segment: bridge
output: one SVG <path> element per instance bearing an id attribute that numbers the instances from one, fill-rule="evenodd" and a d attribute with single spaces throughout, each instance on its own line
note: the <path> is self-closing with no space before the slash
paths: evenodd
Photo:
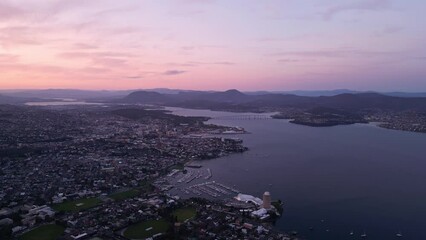
<path id="1" fill-rule="evenodd" d="M 212 117 L 212 119 L 219 120 L 268 120 L 272 119 L 270 116 L 266 115 L 229 115 L 227 116 L 220 116 Z"/>

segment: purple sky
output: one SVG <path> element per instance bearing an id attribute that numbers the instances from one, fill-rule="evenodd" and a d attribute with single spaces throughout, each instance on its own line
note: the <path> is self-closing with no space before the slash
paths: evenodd
<path id="1" fill-rule="evenodd" d="M 402 91 L 426 91 L 426 17 L 424 13 L 426 1 L 420 0 L 207 0 L 0 0 L 0 89 L 37 88 L 126 89 L 164 87 L 186 89 L 210 89 L 221 90 L 233 88 L 244 90 L 263 90 L 328 89 L 347 88 L 357 90 Z"/>

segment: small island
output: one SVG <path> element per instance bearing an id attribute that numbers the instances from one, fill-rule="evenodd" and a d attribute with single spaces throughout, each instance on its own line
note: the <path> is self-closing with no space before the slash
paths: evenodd
<path id="1" fill-rule="evenodd" d="M 315 127 L 327 127 L 341 125 L 348 125 L 358 123 L 369 123 L 360 115 L 335 109 L 320 107 L 306 110 L 302 110 L 298 109 L 293 111 L 281 112 L 272 116 L 272 118 L 279 119 L 289 119 L 291 123 L 308 126 Z"/>

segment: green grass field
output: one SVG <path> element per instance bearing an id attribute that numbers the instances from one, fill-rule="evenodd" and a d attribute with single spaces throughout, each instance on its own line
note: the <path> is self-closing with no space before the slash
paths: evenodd
<path id="1" fill-rule="evenodd" d="M 98 205 L 98 204 L 102 201 L 97 198 L 87 198 L 83 199 L 79 199 L 74 201 L 68 201 L 63 203 L 57 204 L 53 206 L 53 209 L 57 211 L 74 212 L 76 212 L 87 209 L 91 208 Z"/>
<path id="2" fill-rule="evenodd" d="M 120 192 L 109 195 L 109 197 L 117 201 L 120 201 L 126 199 L 135 197 L 139 195 L 140 191 L 136 189 L 131 189 L 131 190 Z"/>
<path id="3" fill-rule="evenodd" d="M 126 238 L 133 239 L 143 239 L 148 238 L 156 234 L 161 233 L 166 233 L 169 228 L 170 227 L 168 222 L 164 220 L 151 220 L 143 222 L 142 222 L 132 225 L 125 230 L 124 235 Z M 150 228 L 153 228 L 149 230 L 146 230 Z"/>
<path id="4" fill-rule="evenodd" d="M 176 210 L 171 214 L 176 217 L 177 217 L 178 222 L 183 222 L 187 220 L 195 217 L 196 215 L 196 209 L 194 208 L 181 208 Z"/>
<path id="5" fill-rule="evenodd" d="M 59 238 L 62 234 L 64 232 L 65 228 L 61 226 L 53 224 L 49 224 L 51 225 L 44 225 L 34 229 L 22 235 L 19 239 L 22 240 L 55 240 Z"/>

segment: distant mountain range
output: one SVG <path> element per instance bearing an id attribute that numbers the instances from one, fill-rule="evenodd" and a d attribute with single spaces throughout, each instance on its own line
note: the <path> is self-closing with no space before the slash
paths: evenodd
<path id="1" fill-rule="evenodd" d="M 0 95 L 0 104 L 22 104 L 26 102 L 36 101 L 40 101 L 40 99 L 31 98 L 19 97 L 15 97 L 4 95 Z"/>
<path id="2" fill-rule="evenodd" d="M 257 95 L 273 93 L 280 94 L 289 94 L 301 96 L 309 96 L 313 97 L 320 96 L 333 96 L 346 93 L 364 93 L 366 92 L 362 92 L 345 89 L 337 89 L 335 90 L 314 90 L 310 91 L 306 90 L 283 91 L 263 91 L 245 92 L 248 94 L 253 95 Z"/>
<path id="3" fill-rule="evenodd" d="M 44 99 L 65 98 L 81 100 L 101 99 L 122 98 L 133 92 L 142 91 L 156 92 L 163 94 L 178 94 L 182 92 L 189 93 L 200 93 L 201 91 L 186 90 L 162 88 L 156 88 L 152 89 L 144 89 L 122 90 L 90 90 L 68 89 L 55 89 L 33 90 L 0 90 L 0 95 L 12 97 L 27 98 L 37 98 Z M 324 96 L 333 96 L 341 94 L 373 93 L 377 93 L 390 96 L 407 97 L 426 97 L 426 92 L 385 92 L 363 91 L 356 91 L 345 89 L 337 89 L 335 90 L 323 90 L 307 91 L 303 90 L 287 91 L 258 91 L 244 92 L 244 94 L 251 95 L 280 94 L 290 94 L 300 96 L 309 96 L 313 97 Z M 203 91 L 213 93 L 216 91 Z"/>
<path id="4" fill-rule="evenodd" d="M 223 92 L 180 92 L 176 94 L 164 94 L 156 92 L 146 91 L 140 91 L 134 92 L 121 99 L 116 100 L 114 102 L 129 103 L 155 104 L 159 105 L 220 110 L 241 111 L 261 111 L 291 107 L 298 108 L 311 108 L 318 107 L 356 111 L 370 109 L 376 109 L 398 111 L 412 110 L 419 111 L 426 111 L 426 98 L 422 97 L 403 97 L 391 96 L 375 93 L 346 93 L 330 96 L 300 96 L 292 94 L 268 93 L 245 94 L 237 90 L 230 90 Z"/>
<path id="5" fill-rule="evenodd" d="M 55 99 L 72 99 L 101 102 L 158 104 L 159 105 L 222 110 L 243 111 L 262 111 L 286 107 L 306 108 L 321 107 L 356 110 L 373 108 L 378 109 L 401 110 L 426 110 L 426 93 L 412 93 L 398 92 L 386 93 L 360 92 L 344 89 L 325 91 L 291 91 L 269 92 L 265 91 L 251 92 L 241 92 L 235 89 L 222 92 L 214 91 L 199 91 L 183 90 L 159 88 L 160 89 L 142 90 L 99 91 L 64 89 L 30 90 L 0 91 L 0 104 L 19 104 L 31 101 L 43 101 Z"/>
<path id="6" fill-rule="evenodd" d="M 269 91 L 245 92 L 248 94 L 255 95 L 271 93 L 290 94 L 301 96 L 309 96 L 313 97 L 322 96 L 333 96 L 341 94 L 348 94 L 371 93 L 376 93 L 389 96 L 408 97 L 426 97 L 426 92 L 387 92 L 365 91 L 357 91 L 345 89 L 338 89 L 334 90 L 316 90 L 308 91 L 304 90 L 284 91 Z"/>

